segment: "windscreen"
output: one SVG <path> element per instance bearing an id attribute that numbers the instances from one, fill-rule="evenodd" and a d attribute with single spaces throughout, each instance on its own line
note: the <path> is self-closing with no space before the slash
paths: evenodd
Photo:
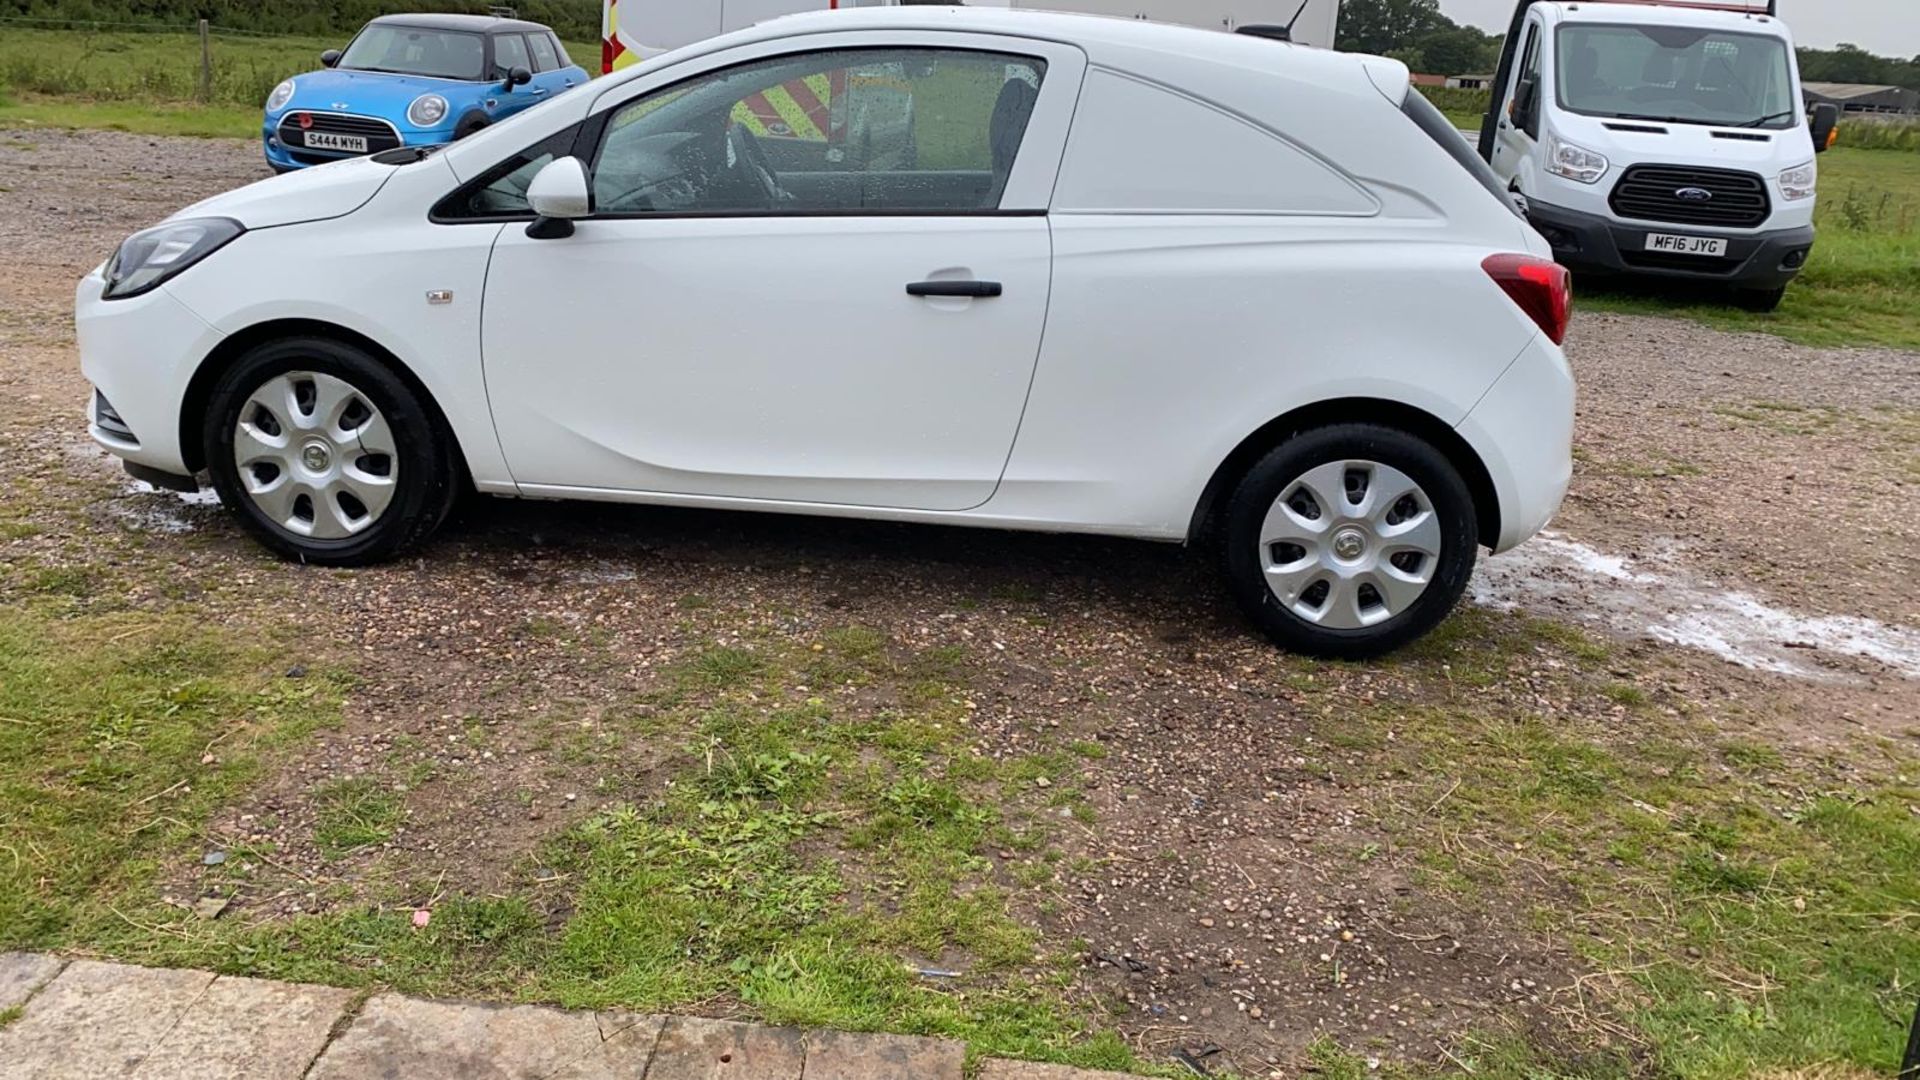
<path id="1" fill-rule="evenodd" d="M 1604 118 L 1786 129 L 1799 123 L 1786 42 L 1774 37 L 1685 27 L 1645 25 L 1563 25 L 1557 33 L 1557 81 L 1559 106 L 1571 112 Z"/>
<path id="2" fill-rule="evenodd" d="M 380 24 L 364 28 L 346 49 L 337 66 L 341 68 L 479 81 L 483 76 L 484 43 L 480 34 Z"/>

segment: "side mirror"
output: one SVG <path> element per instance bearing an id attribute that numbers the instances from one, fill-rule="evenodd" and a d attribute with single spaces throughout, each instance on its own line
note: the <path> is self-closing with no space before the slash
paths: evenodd
<path id="1" fill-rule="evenodd" d="M 573 219 L 586 218 L 590 212 L 590 192 L 586 170 L 579 159 L 569 156 L 552 160 L 535 175 L 527 190 L 528 203 L 538 217 L 527 227 L 526 234 L 534 239 L 555 239 L 571 236 L 574 230 Z"/>
<path id="2" fill-rule="evenodd" d="M 324 67 L 331 68 L 335 67 L 338 63 L 342 54 L 340 50 L 336 49 L 329 49 L 321 53 L 320 57 L 320 61 Z"/>
<path id="3" fill-rule="evenodd" d="M 1530 76 L 1522 79 L 1516 88 L 1511 115 L 1515 126 L 1537 137 L 1538 133 L 1538 109 L 1539 85 L 1537 78 Z"/>
<path id="4" fill-rule="evenodd" d="M 1810 131 L 1816 152 L 1823 153 L 1832 147 L 1837 139 L 1837 130 L 1841 114 L 1838 106 L 1831 103 L 1821 103 L 1813 107 L 1810 123 Z"/>
<path id="5" fill-rule="evenodd" d="M 531 82 L 532 74 L 530 70 L 521 66 L 515 66 L 509 70 L 509 73 L 504 82 L 503 87 L 504 92 L 511 92 L 515 86 L 523 86 Z"/>

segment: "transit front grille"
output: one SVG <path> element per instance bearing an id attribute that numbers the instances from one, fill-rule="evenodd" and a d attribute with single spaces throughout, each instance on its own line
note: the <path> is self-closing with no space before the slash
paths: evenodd
<path id="1" fill-rule="evenodd" d="M 1728 228 L 1753 228 L 1762 225 L 1770 215 L 1771 203 L 1765 183 L 1759 175 L 1729 170 L 1662 165 L 1642 165 L 1629 168 L 1614 187 L 1609 206 L 1622 218 Z"/>
<path id="2" fill-rule="evenodd" d="M 382 119 L 348 114 L 311 111 L 296 111 L 286 114 L 276 130 L 282 144 L 291 150 L 300 152 L 297 156 L 312 160 L 324 155 L 326 161 L 342 156 L 353 156 L 341 151 L 325 148 L 307 149 L 305 135 L 310 132 L 361 137 L 367 140 L 367 153 L 375 153 L 401 146 L 401 139 L 393 125 Z M 310 117 L 310 125 L 303 126 L 300 121 L 303 116 Z"/>

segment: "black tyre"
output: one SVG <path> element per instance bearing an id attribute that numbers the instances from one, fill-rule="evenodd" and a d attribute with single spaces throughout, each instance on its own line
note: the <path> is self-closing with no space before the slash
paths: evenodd
<path id="1" fill-rule="evenodd" d="M 1771 289 L 1740 289 L 1735 291 L 1735 302 L 1745 310 L 1764 313 L 1773 312 L 1781 305 L 1786 291 L 1785 287 Z"/>
<path id="2" fill-rule="evenodd" d="M 1292 652 L 1338 659 L 1361 659 L 1387 653 L 1420 638 L 1446 617 L 1463 592 L 1478 554 L 1477 518 L 1470 490 L 1448 458 L 1425 441 L 1396 429 L 1366 424 L 1344 424 L 1301 431 L 1260 459 L 1243 477 L 1229 500 L 1222 540 L 1225 575 L 1237 602 L 1271 639 Z"/>
<path id="3" fill-rule="evenodd" d="M 223 373 L 213 391 L 203 428 L 205 459 L 220 499 L 258 540 L 284 557 L 325 565 L 352 566 L 381 562 L 425 539 L 445 517 L 458 492 L 459 462 L 452 440 L 428 405 L 384 363 L 355 346 L 324 338 L 285 338 L 255 347 Z"/>
<path id="4" fill-rule="evenodd" d="M 488 126 L 489 122 L 483 114 L 469 114 L 461 119 L 457 124 L 454 133 L 454 140 L 458 141 Z"/>

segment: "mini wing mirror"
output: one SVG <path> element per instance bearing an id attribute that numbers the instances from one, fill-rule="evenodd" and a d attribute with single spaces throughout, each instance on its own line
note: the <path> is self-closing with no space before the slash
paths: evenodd
<path id="1" fill-rule="evenodd" d="M 510 92 L 517 86 L 523 86 L 531 82 L 532 74 L 528 67 L 516 66 L 510 69 L 503 85 L 503 91 Z"/>
<path id="2" fill-rule="evenodd" d="M 534 177 L 527 190 L 528 203 L 537 217 L 527 228 L 526 235 L 536 239 L 555 239 L 571 236 L 574 230 L 574 220 L 587 217 L 590 212 L 590 192 L 586 170 L 579 159 L 570 156 L 555 159 L 542 168 Z"/>
<path id="3" fill-rule="evenodd" d="M 1841 112 L 1837 105 L 1830 103 L 1815 104 L 1812 111 L 1810 123 L 1810 131 L 1816 152 L 1825 152 L 1835 144 Z"/>
<path id="4" fill-rule="evenodd" d="M 320 55 L 320 61 L 324 67 L 333 68 L 338 64 L 342 54 L 340 50 L 336 49 L 324 50 Z"/>

